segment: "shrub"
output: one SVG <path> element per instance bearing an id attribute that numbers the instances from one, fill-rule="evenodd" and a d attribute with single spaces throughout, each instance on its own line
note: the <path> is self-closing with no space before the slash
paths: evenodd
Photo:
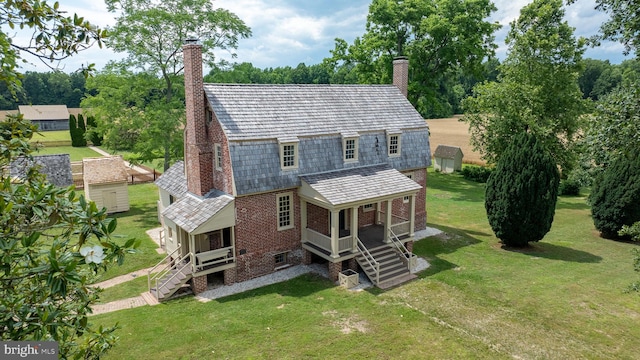
<path id="1" fill-rule="evenodd" d="M 576 180 L 570 178 L 568 179 L 562 180 L 559 185 L 558 191 L 559 195 L 575 196 L 579 195 L 580 189 L 580 183 Z"/>
<path id="2" fill-rule="evenodd" d="M 465 166 L 461 172 L 463 177 L 468 180 L 481 183 L 486 183 L 493 170 L 493 169 L 488 167 L 470 166 Z"/>
<path id="3" fill-rule="evenodd" d="M 95 146 L 102 146 L 103 137 L 100 133 L 97 128 L 97 124 L 94 116 L 87 116 L 87 130 L 85 134 L 85 138 L 91 142 Z"/>
<path id="4" fill-rule="evenodd" d="M 505 245 L 520 247 L 525 246 L 529 243 L 541 240 L 550 229 L 553 221 L 557 196 L 559 177 L 557 166 L 550 154 L 533 134 L 525 132 L 517 135 L 502 155 L 495 169 L 490 176 L 487 182 L 485 205 L 489 222 L 495 234 Z"/>
<path id="5" fill-rule="evenodd" d="M 622 155 L 607 166 L 594 183 L 589 199 L 592 209 L 592 216 L 595 226 L 604 238 L 618 238 L 618 232 L 625 225 L 631 226 L 635 222 L 640 221 L 640 157 Z"/>

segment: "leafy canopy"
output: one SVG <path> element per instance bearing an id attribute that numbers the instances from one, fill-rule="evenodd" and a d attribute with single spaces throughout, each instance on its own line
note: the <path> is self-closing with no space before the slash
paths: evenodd
<path id="1" fill-rule="evenodd" d="M 347 70 L 355 75 L 343 74 L 345 79 L 356 78 L 358 83 L 374 83 L 387 84 L 392 82 L 392 58 L 399 56 L 408 56 L 410 65 L 409 99 L 423 116 L 435 115 L 449 115 L 452 106 L 446 96 L 442 95 L 441 86 L 447 87 L 446 93 L 453 93 L 452 85 L 448 84 L 447 77 L 459 71 L 465 73 L 478 74 L 483 70 L 482 65 L 483 60 L 494 55 L 493 33 L 500 25 L 485 20 L 497 9 L 489 0 L 375 0 L 370 4 L 365 34 L 350 46 L 343 39 L 336 39 L 335 49 L 331 51 L 333 56 L 324 62 L 335 72 Z"/>
<path id="2" fill-rule="evenodd" d="M 571 147 L 579 127 L 579 119 L 586 109 L 577 80 L 581 67 L 585 41 L 573 37 L 573 29 L 563 20 L 564 14 L 561 0 L 535 0 L 522 9 L 519 18 L 513 22 L 506 40 L 509 47 L 507 58 L 500 67 L 501 73 L 497 82 L 486 82 L 475 87 L 473 96 L 465 100 L 466 115 L 462 120 L 469 123 L 473 147 L 490 163 L 497 163 L 514 135 L 527 130 L 536 135 L 563 169 L 571 168 L 574 160 Z"/>

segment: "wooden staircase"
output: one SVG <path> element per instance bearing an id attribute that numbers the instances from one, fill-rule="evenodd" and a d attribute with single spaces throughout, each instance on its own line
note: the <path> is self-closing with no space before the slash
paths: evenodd
<path id="1" fill-rule="evenodd" d="M 374 285 L 382 289 L 387 289 L 409 281 L 418 277 L 411 273 L 406 257 L 395 249 L 394 245 L 390 244 L 386 244 L 366 251 L 360 251 L 356 258 L 357 262 Z"/>
<path id="2" fill-rule="evenodd" d="M 192 267 L 188 256 L 184 256 L 173 261 L 170 260 L 173 253 L 169 255 L 148 272 L 148 283 L 149 293 L 159 301 L 163 301 L 168 299 L 185 284 L 192 278 Z"/>

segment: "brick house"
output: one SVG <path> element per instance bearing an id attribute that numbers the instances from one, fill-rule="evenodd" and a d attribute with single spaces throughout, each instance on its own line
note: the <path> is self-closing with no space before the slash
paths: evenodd
<path id="1" fill-rule="evenodd" d="M 410 268 L 415 258 L 411 252 L 415 231 L 426 228 L 426 169 L 431 163 L 428 128 L 424 120 L 406 98 L 408 61 L 402 58 L 394 62 L 394 85 L 293 85 L 203 84 L 201 45 L 191 43 L 184 46 L 186 107 L 185 160 L 176 163 L 156 181 L 159 191 L 158 209 L 164 232 L 163 240 L 171 265 L 152 278 L 152 293 L 161 300 L 190 280 L 195 294 L 206 290 L 208 281 L 216 280 L 231 284 L 274 272 L 283 267 L 314 262 L 327 264 L 331 279 L 336 280 L 340 272 L 347 269 L 365 271 L 376 285 L 383 288 L 411 278 Z"/>

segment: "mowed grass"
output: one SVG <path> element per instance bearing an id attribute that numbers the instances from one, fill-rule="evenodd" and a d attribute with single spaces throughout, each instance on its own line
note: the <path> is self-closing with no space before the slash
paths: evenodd
<path id="1" fill-rule="evenodd" d="M 41 131 L 33 136 L 30 142 L 38 142 L 45 143 L 50 142 L 71 141 L 70 130 L 59 130 L 57 131 Z"/>
<path id="2" fill-rule="evenodd" d="M 640 295 L 622 291 L 639 275 L 632 270 L 631 249 L 637 245 L 600 239 L 593 227 L 584 197 L 563 197 L 559 199 L 553 229 L 542 241 L 525 250 L 503 249 L 489 227 L 483 207 L 483 185 L 467 181 L 458 176 L 430 172 L 428 177 L 427 204 L 429 226 L 441 228 L 446 233 L 416 242 L 414 252 L 432 264 L 417 280 L 385 292 L 374 289 L 360 292 L 347 291 L 322 278 L 307 276 L 203 304 L 190 297 L 155 306 L 124 310 L 90 318 L 98 324 L 120 323 L 120 342 L 106 358 L 115 359 L 285 358 L 416 359 L 432 358 L 523 359 L 551 358 L 636 359 L 640 343 Z"/>
<path id="3" fill-rule="evenodd" d="M 66 154 L 70 154 L 70 161 L 82 161 L 83 158 L 96 157 L 101 157 L 102 155 L 98 153 L 87 147 L 58 146 L 44 146 L 39 148 L 33 152 L 33 155 L 43 155 Z"/>
<path id="4" fill-rule="evenodd" d="M 97 282 L 102 281 L 140 269 L 152 267 L 165 257 L 157 253 L 156 248 L 158 248 L 157 244 L 146 234 L 146 230 L 152 229 L 160 226 L 157 217 L 157 211 L 156 202 L 158 198 L 158 191 L 156 186 L 150 182 L 146 184 L 129 185 L 128 190 L 130 205 L 130 210 L 122 213 L 111 214 L 109 217 L 116 218 L 118 226 L 112 236 L 114 240 L 124 244 L 128 239 L 132 238 L 139 239 L 141 243 L 136 253 L 127 255 L 124 264 L 120 266 L 116 265 L 97 279 Z"/>

